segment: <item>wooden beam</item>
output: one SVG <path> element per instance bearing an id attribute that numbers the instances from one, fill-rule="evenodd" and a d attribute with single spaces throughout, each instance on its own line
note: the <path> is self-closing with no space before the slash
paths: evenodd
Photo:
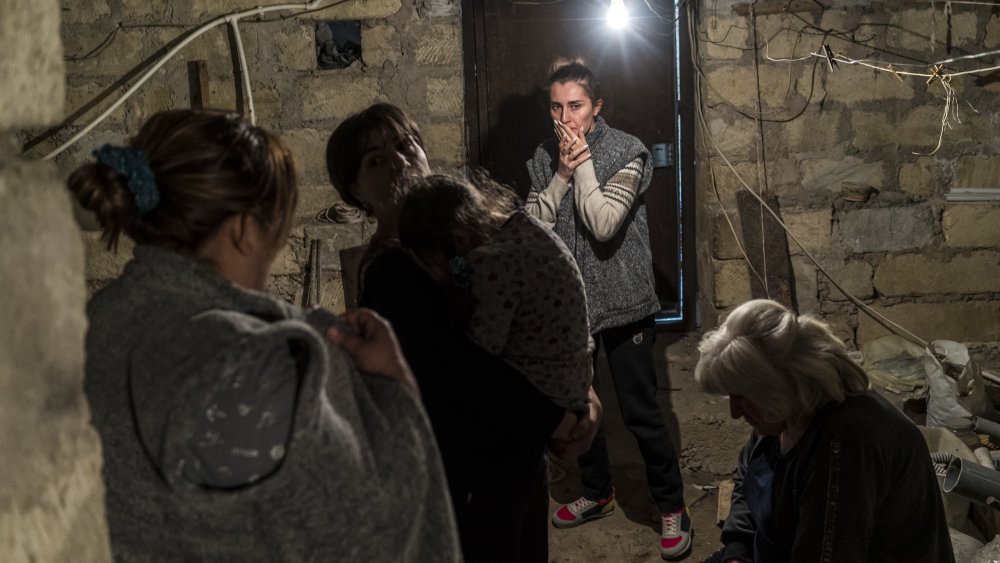
<path id="1" fill-rule="evenodd" d="M 731 501 L 734 488 L 734 481 L 730 479 L 720 481 L 719 485 L 717 503 L 717 523 L 720 527 L 726 521 L 731 511 Z"/>
<path id="2" fill-rule="evenodd" d="M 749 259 L 748 274 L 750 281 L 751 294 L 754 299 L 767 298 L 778 302 L 793 310 L 798 311 L 794 293 L 794 278 L 785 231 L 766 210 L 762 209 L 760 202 L 751 194 L 741 189 L 736 195 L 744 246 Z M 761 198 L 780 215 L 777 198 L 772 193 L 766 192 Z"/>
<path id="3" fill-rule="evenodd" d="M 207 61 L 203 60 L 196 60 L 188 62 L 190 99 L 190 104 L 192 109 L 205 109 L 210 107 L 210 100 L 209 79 Z"/>
<path id="4" fill-rule="evenodd" d="M 367 245 L 362 245 L 348 248 L 344 248 L 339 251 L 342 269 L 341 270 L 341 276 L 344 295 L 345 305 L 348 310 L 359 306 L 360 296 L 360 288 L 361 262 L 367 250 Z"/>

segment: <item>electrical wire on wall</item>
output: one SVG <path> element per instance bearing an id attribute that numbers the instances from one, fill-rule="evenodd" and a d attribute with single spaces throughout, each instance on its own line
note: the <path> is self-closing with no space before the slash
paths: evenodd
<path id="1" fill-rule="evenodd" d="M 1000 70 L 1000 65 L 964 71 L 948 71 L 947 64 L 963 60 L 976 59 L 1000 54 L 1000 50 L 993 50 L 987 52 L 962 56 L 931 63 L 928 72 L 918 72 L 902 70 L 896 64 L 863 60 L 851 59 L 840 53 L 818 53 L 812 52 L 800 59 L 769 59 L 776 62 L 785 62 L 801 60 L 805 58 L 815 57 L 842 64 L 863 66 L 874 70 L 891 74 L 900 80 L 905 76 L 926 78 L 926 85 L 938 84 L 945 92 L 945 102 L 940 127 L 940 131 L 937 145 L 930 153 L 913 152 L 914 155 L 929 156 L 934 154 L 942 147 L 944 131 L 952 127 L 952 123 L 961 123 L 957 110 L 957 94 L 951 83 L 953 78 L 973 74 L 981 74 Z M 912 64 L 900 64 L 899 66 L 917 66 Z M 970 105 L 974 111 L 978 110 Z"/>
<path id="2" fill-rule="evenodd" d="M 123 25 L 120 22 L 100 43 L 91 50 L 84 54 L 79 56 L 63 56 L 64 60 L 70 62 L 77 62 L 87 60 L 94 57 L 100 56 L 116 39 L 119 32 L 123 29 Z"/>
<path id="3" fill-rule="evenodd" d="M 726 106 L 746 119 L 755 120 L 759 119 L 765 123 L 784 123 L 792 121 L 801 116 L 808 108 L 812 102 L 813 95 L 815 91 L 817 61 L 814 62 L 812 71 L 810 75 L 810 83 L 809 90 L 801 107 L 787 115 L 779 117 L 771 117 L 776 113 L 788 111 L 783 108 L 770 111 L 765 111 L 759 108 L 748 110 L 741 108 L 724 96 L 709 80 L 698 61 L 693 61 L 693 68 L 702 80 L 704 85 L 712 92 L 722 105 Z M 705 42 L 742 51 L 756 51 L 755 47 L 736 47 L 720 41 L 714 41 L 698 38 L 697 42 Z M 792 92 L 792 81 L 791 69 L 789 66 L 788 82 L 785 89 L 785 101 Z M 736 26 L 730 26 L 726 33 L 727 37 L 732 28 L 736 30 Z M 769 43 L 765 39 L 765 51 Z M 696 42 L 693 37 L 691 42 L 694 46 Z"/>
<path id="4" fill-rule="evenodd" d="M 794 119 L 803 113 L 810 103 L 815 85 L 815 69 L 820 61 L 827 60 L 832 72 L 835 63 L 866 66 L 872 69 L 892 73 L 895 77 L 912 76 L 927 78 L 927 85 L 938 84 L 944 91 L 944 106 L 940 120 L 937 146 L 929 152 L 913 152 L 917 155 L 928 156 L 935 154 L 943 144 L 945 131 L 960 123 L 957 94 L 951 82 L 954 77 L 970 74 L 979 74 L 1000 70 L 1000 65 L 958 72 L 949 70 L 946 65 L 955 62 L 992 56 L 1000 54 L 997 50 L 946 59 L 932 63 L 874 63 L 868 60 L 854 60 L 840 53 L 829 51 L 826 38 L 831 36 L 847 42 L 872 47 L 868 43 L 874 36 L 860 41 L 854 36 L 861 24 L 849 31 L 826 30 L 810 24 L 796 13 L 788 13 L 808 25 L 800 29 L 781 28 L 772 38 L 785 29 L 802 34 L 820 32 L 823 36 L 824 53 L 812 52 L 801 58 L 776 58 L 769 55 L 769 41 L 765 41 L 766 58 L 773 62 L 795 62 L 815 58 L 811 77 L 810 92 L 803 107 L 791 117 L 776 119 L 765 116 L 759 105 L 753 113 L 746 111 L 727 100 L 712 86 L 696 61 L 695 67 L 708 87 L 726 105 L 744 117 L 757 121 L 784 122 Z M 745 48 L 725 44 L 725 39 L 736 26 L 732 24 L 721 41 L 708 41 L 707 34 L 699 35 L 700 40 L 735 49 L 756 51 L 759 44 L 755 37 L 752 48 Z M 916 67 L 929 68 L 929 72 L 919 72 L 900 70 L 904 67 Z M 791 90 L 791 74 L 785 98 Z M 945 10 L 950 11 L 951 1 L 945 4 Z M 754 55 L 755 75 L 757 59 Z M 752 28 L 756 36 L 756 25 Z M 977 110 L 969 104 L 973 112 Z M 991 6 L 1000 6 L 992 2 Z"/>
<path id="5" fill-rule="evenodd" d="M 755 198 L 761 206 L 784 231 L 812 264 L 830 283 L 834 288 L 863 313 L 890 332 L 929 350 L 934 354 L 927 341 L 921 338 L 908 329 L 883 315 L 847 291 L 819 262 L 815 257 L 781 219 L 775 210 L 751 188 L 719 146 L 711 132 L 705 116 L 705 105 L 703 97 L 703 88 L 710 89 L 706 76 L 699 67 L 698 56 L 698 39 L 696 31 L 696 17 L 692 10 L 688 19 L 688 33 L 691 44 L 692 63 L 697 70 L 695 74 L 695 109 L 702 134 L 702 143 L 707 155 L 711 144 L 711 152 L 718 156 L 738 181 L 738 189 L 745 191 Z M 725 208 L 719 189 L 714 166 L 709 162 L 710 177 L 716 200 L 751 274 L 763 283 L 766 276 L 756 270 L 745 249 Z M 984 371 L 982 376 L 1000 384 L 1000 376 Z M 915 75 L 942 78 L 941 68 L 931 74 L 909 73 Z M 958 58 L 979 58 L 993 53 L 982 53 Z M 841 55 L 837 60 L 851 60 Z M 883 68 L 887 73 L 892 71 L 887 68 Z M 810 56 L 820 56 L 811 52 Z"/>
<path id="6" fill-rule="evenodd" d="M 753 64 L 755 88 L 756 117 L 755 122 L 758 135 L 757 145 L 758 151 L 758 161 L 757 165 L 758 177 L 758 196 L 761 201 L 768 190 L 765 144 L 763 128 L 763 122 L 761 118 L 762 106 L 761 84 L 758 58 L 759 60 L 757 31 L 756 8 L 757 0 L 753 0 L 750 6 L 750 18 L 751 40 L 753 44 Z M 766 231 L 765 226 L 765 216 L 763 206 L 759 212 L 759 219 L 761 259 L 762 267 L 764 271 L 763 286 L 766 294 L 770 297 L 770 290 L 768 284 L 768 263 L 767 246 L 765 242 Z"/>
<path id="7" fill-rule="evenodd" d="M 695 108 L 702 131 L 704 144 L 706 139 L 716 155 L 720 157 L 739 182 L 739 188 L 751 194 L 795 243 L 818 269 L 824 274 L 837 289 L 862 310 L 867 309 L 866 305 L 841 287 L 789 229 L 774 210 L 748 185 L 716 142 L 707 123 L 704 111 L 704 102 L 702 92 L 702 79 L 707 81 L 703 72 L 697 72 L 696 76 L 695 95 Z M 761 282 L 764 287 L 763 276 L 754 267 L 742 244 L 734 226 L 725 210 L 715 175 L 714 167 L 709 164 L 714 191 L 719 205 L 743 256 L 751 271 Z M 692 64 L 698 67 L 698 45 L 695 29 L 696 19 L 692 13 L 688 20 L 691 47 Z M 927 344 L 902 326 L 894 330 L 892 321 L 873 317 L 878 322 L 895 333 L 899 330 L 910 336 L 906 337 L 916 339 L 923 345 Z M 880 316 L 877 312 L 871 311 Z"/>
<path id="8" fill-rule="evenodd" d="M 765 58 L 772 62 L 797 62 L 813 59 L 813 68 L 808 96 L 800 109 L 789 116 L 775 118 L 771 115 L 786 110 L 780 109 L 766 112 L 758 107 L 753 111 L 741 108 L 726 98 L 711 84 L 697 60 L 693 65 L 706 85 L 720 102 L 748 119 L 779 123 L 791 121 L 802 115 L 812 102 L 812 96 L 815 88 L 816 68 L 823 62 L 827 62 L 833 71 L 833 64 L 857 65 L 892 74 L 897 78 L 904 76 L 920 77 L 926 79 L 928 85 L 940 87 L 944 92 L 942 114 L 939 124 L 938 143 L 928 152 L 914 152 L 915 155 L 928 156 L 935 154 L 943 145 L 945 131 L 961 123 L 957 93 L 951 83 L 954 78 L 972 74 L 982 74 L 1000 70 L 1000 65 L 960 71 L 953 70 L 946 65 L 958 62 L 1000 55 L 1000 50 L 993 50 L 931 62 L 925 62 L 909 57 L 896 56 L 913 62 L 898 61 L 893 63 L 875 61 L 868 59 L 853 59 L 841 53 L 831 51 L 827 54 L 828 39 L 832 37 L 850 44 L 860 45 L 872 50 L 881 51 L 870 43 L 877 35 L 859 39 L 855 36 L 862 24 L 857 24 L 853 29 L 841 31 L 821 28 L 810 23 L 793 11 L 786 14 L 804 23 L 802 28 L 781 27 L 764 42 Z M 823 47 L 822 52 L 811 52 L 803 57 L 791 58 L 772 57 L 769 52 L 770 44 L 778 34 L 785 31 L 805 35 L 823 36 L 819 43 Z M 752 47 L 742 47 L 724 42 L 733 29 L 746 29 L 731 24 L 721 40 L 711 40 L 706 33 L 694 32 L 698 40 L 733 49 L 757 52 L 760 43 L 754 39 Z M 791 90 L 792 77 L 789 73 L 789 84 L 786 90 L 786 99 Z M 904 68 L 918 68 L 922 71 L 903 70 Z M 1000 6 L 997 2 L 989 5 Z M 970 105 L 971 110 L 978 111 Z"/>
<path id="9" fill-rule="evenodd" d="M 183 39 L 162 56 L 114 102 L 82 129 L 43 157 L 43 160 L 52 159 L 85 136 L 133 95 L 163 66 L 190 43 L 208 31 L 221 25 L 229 25 L 235 41 L 243 92 L 246 98 L 248 118 L 254 124 L 256 117 L 254 111 L 253 100 L 248 67 L 238 26 L 239 20 L 272 12 L 283 11 L 294 11 L 299 16 L 336 6 L 351 0 L 339 0 L 325 3 L 321 0 L 313 0 L 307 3 L 293 4 L 280 4 L 255 8 L 232 13 L 215 18 L 183 34 Z M 82 60 L 99 54 L 113 42 L 122 25 L 119 25 L 103 42 L 90 52 L 74 60 Z"/>

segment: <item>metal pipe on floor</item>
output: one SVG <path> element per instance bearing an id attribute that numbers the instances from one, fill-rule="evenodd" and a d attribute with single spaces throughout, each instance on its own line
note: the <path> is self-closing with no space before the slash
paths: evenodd
<path id="1" fill-rule="evenodd" d="M 986 434 L 996 439 L 1000 440 L 1000 424 L 984 418 L 976 416 L 973 416 L 971 420 L 972 426 L 978 434 Z"/>
<path id="2" fill-rule="evenodd" d="M 969 500 L 996 508 L 1000 501 L 1000 472 L 984 467 L 977 463 L 956 457 L 949 463 L 942 486 L 943 490 L 947 493 L 953 493 Z"/>

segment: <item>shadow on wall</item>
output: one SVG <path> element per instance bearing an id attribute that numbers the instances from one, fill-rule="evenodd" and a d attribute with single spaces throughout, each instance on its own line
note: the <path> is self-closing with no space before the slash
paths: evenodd
<path id="1" fill-rule="evenodd" d="M 512 187 L 522 199 L 527 195 L 531 185 L 526 165 L 540 141 L 553 134 L 547 117 L 545 92 L 538 89 L 527 94 L 510 96 L 501 102 L 499 116 L 495 123 L 491 123 L 482 151 L 481 165 L 491 173 L 494 178 Z"/>

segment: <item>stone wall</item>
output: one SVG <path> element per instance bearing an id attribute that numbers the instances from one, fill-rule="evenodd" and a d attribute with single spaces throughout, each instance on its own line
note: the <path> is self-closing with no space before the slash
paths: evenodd
<path id="1" fill-rule="evenodd" d="M 1000 85 L 990 75 L 954 77 L 950 83 L 957 95 L 957 120 L 944 130 L 941 147 L 931 157 L 940 136 L 945 93 L 942 83 L 841 63 L 831 72 L 826 60 L 809 56 L 828 44 L 835 53 L 916 72 L 929 73 L 930 62 L 994 50 L 1000 43 L 1000 17 L 985 6 L 954 5 L 948 17 L 942 3 L 901 0 L 839 0 L 826 10 L 817 2 L 762 1 L 755 3 L 757 50 L 753 48 L 754 21 L 745 2 L 698 2 L 696 42 L 704 78 L 700 85 L 706 125 L 712 139 L 754 190 L 763 179 L 780 200 L 780 211 L 790 229 L 844 289 L 923 338 L 957 340 L 988 347 L 1000 340 L 1000 205 L 996 202 L 950 203 L 946 195 L 957 188 L 1000 188 L 1000 136 L 993 127 L 1000 115 L 996 97 Z M 700 303 L 708 326 L 749 296 L 748 274 L 724 213 L 739 227 L 734 194 L 740 183 L 701 131 L 698 149 Z M 860 345 L 886 332 L 845 299 L 790 239 L 789 243 L 801 311 L 821 313 L 832 321 L 838 335 Z M 952 72 L 993 66 L 995 56 L 947 64 Z M 763 121 L 763 152 L 756 120 L 758 90 Z M 866 201 L 851 201 L 847 193 L 874 189 Z M 712 171 L 722 200 L 714 195 Z"/>
<path id="2" fill-rule="evenodd" d="M 458 169 L 464 161 L 463 90 L 459 2 L 455 0 L 347 0 L 325 9 L 288 18 L 292 12 L 278 12 L 241 20 L 239 27 L 247 55 L 257 123 L 282 135 L 300 161 L 303 183 L 296 228 L 284 253 L 276 261 L 270 287 L 290 301 L 301 303 L 311 239 L 321 239 L 323 251 L 320 303 L 337 311 L 344 308 L 338 249 L 359 244 L 371 229 L 360 224 L 328 225 L 315 222 L 314 216 L 338 200 L 327 179 L 324 160 L 325 143 L 331 131 L 347 116 L 379 100 L 402 106 L 421 126 L 432 167 L 445 171 Z M 66 52 L 66 126 L 55 133 L 24 135 L 30 157 L 41 157 L 102 112 L 163 52 L 192 28 L 219 16 L 277 2 L 246 0 L 62 0 L 62 31 Z M 208 62 L 208 107 L 238 109 L 239 78 L 233 67 L 234 50 L 226 26 L 217 27 L 196 39 L 162 67 L 137 93 L 87 136 L 55 159 L 62 173 L 67 174 L 101 144 L 125 142 L 151 114 L 165 109 L 191 107 L 189 62 L 201 60 Z M 345 69 L 319 70 L 316 62 L 315 23 L 327 20 L 360 20 L 362 59 Z M 128 242 L 115 255 L 104 250 L 96 225 L 81 216 L 87 259 L 86 276 L 91 293 L 114 278 L 132 254 Z"/>
<path id="3" fill-rule="evenodd" d="M 57 0 L 0 0 L 0 44 L 17 47 L 0 52 L 0 288 L 0 317 L 6 326 L 0 334 L 0 495 L 0 553 L 4 561 L 110 561 L 104 510 L 104 489 L 100 478 L 101 452 L 98 435 L 89 424 L 89 411 L 82 391 L 85 320 L 84 254 L 68 195 L 56 170 L 50 163 L 30 162 L 19 157 L 18 130 L 55 124 L 63 115 L 64 69 L 59 33 L 59 6 Z"/>
<path id="4" fill-rule="evenodd" d="M 841 63 L 832 73 L 824 60 L 806 57 L 824 44 L 849 57 L 896 64 L 898 69 L 925 72 L 933 61 L 995 49 L 1000 43 L 1000 18 L 981 6 L 954 5 L 949 18 L 940 6 L 912 0 L 844 0 L 825 10 L 817 2 L 760 0 L 753 23 L 745 1 L 694 2 L 697 61 L 704 74 L 699 86 L 706 128 L 698 128 L 697 152 L 699 297 L 702 323 L 709 326 L 750 295 L 746 268 L 722 210 L 739 226 L 734 195 L 740 182 L 708 141 L 706 132 L 754 189 L 763 181 L 777 196 L 788 227 L 843 288 L 925 338 L 944 338 L 989 345 L 997 340 L 988 312 L 1000 308 L 995 280 L 1000 263 L 1000 205 L 992 202 L 956 203 L 945 198 L 954 187 L 998 187 L 996 155 L 999 138 L 990 127 L 1000 114 L 992 101 L 999 84 L 987 77 L 962 76 L 952 79 L 960 121 L 944 131 L 941 148 L 928 157 L 937 144 L 944 105 L 942 84 Z M 322 305 L 343 309 L 338 249 L 360 243 L 366 234 L 360 225 L 318 225 L 312 216 L 337 200 L 324 175 L 323 148 L 329 132 L 347 115 L 379 99 L 396 103 L 414 115 L 424 130 L 433 166 L 453 170 L 463 163 L 461 27 L 457 0 L 350 0 L 297 18 L 276 14 L 246 20 L 240 25 L 248 55 L 258 123 L 280 132 L 300 158 L 305 182 L 297 229 L 275 268 L 271 287 L 291 301 L 301 302 L 310 239 L 323 239 Z M 140 2 L 133 0 L 64 0 L 62 33 L 67 51 L 66 126 L 53 133 L 20 136 L 29 143 L 28 158 L 43 155 L 109 105 L 161 51 L 191 28 L 214 17 L 261 4 L 255 0 L 191 0 Z M 237 80 L 228 32 L 222 26 L 195 40 L 88 137 L 55 159 L 63 175 L 103 142 L 124 142 L 153 111 L 190 105 L 188 62 L 202 59 L 209 64 L 209 106 L 237 109 Z M 846 341 L 865 342 L 883 333 L 834 288 L 794 242 L 789 242 L 801 311 L 823 313 Z M 361 20 L 363 61 L 341 71 L 316 69 L 314 23 L 327 19 Z M 83 218 L 89 290 L 94 291 L 116 275 L 130 255 L 128 245 L 116 256 L 103 251 L 96 230 Z M 988 58 L 950 64 L 954 71 L 990 65 Z M 866 201 L 848 201 L 846 191 L 874 188 Z M 763 115 L 762 138 L 754 118 L 758 94 Z M 753 50 L 754 23 L 759 49 Z"/>

